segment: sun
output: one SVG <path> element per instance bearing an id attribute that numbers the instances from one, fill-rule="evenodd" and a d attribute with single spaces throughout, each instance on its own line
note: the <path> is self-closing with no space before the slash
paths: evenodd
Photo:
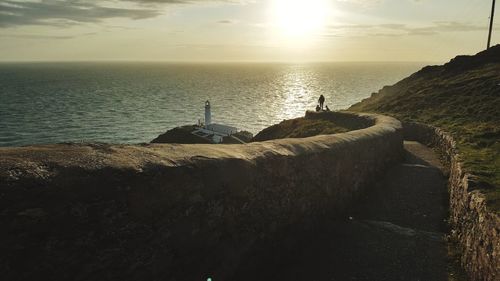
<path id="1" fill-rule="evenodd" d="M 329 0 L 273 0 L 272 14 L 274 26 L 284 35 L 291 37 L 305 37 L 317 33 L 325 27 L 329 10 Z"/>

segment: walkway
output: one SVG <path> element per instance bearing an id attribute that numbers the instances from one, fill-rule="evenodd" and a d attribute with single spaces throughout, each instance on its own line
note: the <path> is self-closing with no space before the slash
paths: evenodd
<path id="1" fill-rule="evenodd" d="M 278 238 L 263 245 L 248 260 L 244 261 L 232 280 L 283 280 L 320 281 L 377 280 L 434 281 L 455 280 L 449 270 L 445 237 L 448 199 L 445 179 L 442 167 L 436 154 L 424 145 L 414 142 L 405 142 L 406 155 L 404 161 L 390 169 L 382 180 L 370 189 L 350 213 L 350 218 L 344 221 L 336 221 L 322 226 L 320 230 L 282 233 Z"/>

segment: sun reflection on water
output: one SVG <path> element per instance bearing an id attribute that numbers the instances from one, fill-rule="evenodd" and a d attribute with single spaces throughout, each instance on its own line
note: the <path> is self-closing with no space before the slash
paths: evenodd
<path id="1" fill-rule="evenodd" d="M 312 109 L 315 107 L 318 93 L 317 92 L 318 85 L 314 72 L 299 66 L 293 66 L 289 71 L 285 73 L 279 82 L 281 103 L 277 108 L 276 119 L 281 120 L 300 117 L 304 115 L 305 110 Z"/>

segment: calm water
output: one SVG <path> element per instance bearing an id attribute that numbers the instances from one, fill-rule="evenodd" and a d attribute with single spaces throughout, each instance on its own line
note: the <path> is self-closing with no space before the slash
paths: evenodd
<path id="1" fill-rule="evenodd" d="M 385 85 L 392 84 L 421 68 L 424 64 L 381 64 L 341 63 L 296 65 L 274 64 L 200 64 L 104 63 L 40 63 L 36 64 L 0 64 L 0 146 L 12 146 L 47 143 L 92 141 L 122 143 L 133 143 L 148 142 L 168 129 L 181 125 L 192 124 L 204 116 L 204 101 L 208 99 L 212 102 L 213 121 L 256 133 L 262 129 L 285 119 L 303 116 L 306 109 L 314 109 L 319 95 L 325 94 L 326 104 L 332 109 L 344 109 L 368 96 Z"/>

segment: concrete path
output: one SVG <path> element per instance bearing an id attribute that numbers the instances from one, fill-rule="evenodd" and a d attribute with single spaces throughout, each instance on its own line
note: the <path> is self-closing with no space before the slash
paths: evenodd
<path id="1" fill-rule="evenodd" d="M 350 218 L 343 221 L 333 221 L 313 230 L 289 230 L 263 245 L 257 245 L 255 251 L 243 260 L 232 280 L 301 280 L 305 281 L 324 280 L 368 280 L 372 281 L 385 280 L 427 281 L 440 280 L 456 280 L 449 265 L 447 250 L 447 244 L 445 240 L 448 196 L 443 169 L 437 155 L 432 150 L 421 144 L 414 142 L 405 142 L 406 155 L 403 162 L 391 168 L 383 179 L 372 187 L 349 213 Z"/>

